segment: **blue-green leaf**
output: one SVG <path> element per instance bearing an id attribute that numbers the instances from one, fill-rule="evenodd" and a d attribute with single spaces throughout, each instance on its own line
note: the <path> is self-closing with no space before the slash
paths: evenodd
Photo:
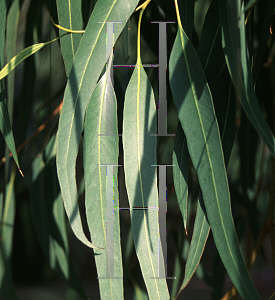
<path id="1" fill-rule="evenodd" d="M 169 294 L 166 281 L 165 279 L 159 279 L 158 269 L 164 270 L 164 263 L 161 244 L 159 240 L 158 203 L 157 175 L 156 159 L 156 136 L 150 136 L 150 134 L 156 134 L 157 129 L 156 122 L 156 107 L 152 88 L 148 78 L 143 68 L 138 60 L 138 64 L 135 68 L 126 91 L 123 118 L 123 138 L 124 160 L 125 180 L 130 207 L 133 237 L 137 256 L 139 261 L 142 273 L 150 299 L 169 299 Z M 133 210 L 133 207 L 138 208 L 145 208 Z"/>
<path id="2" fill-rule="evenodd" d="M 169 63 L 170 79 L 170 83 L 175 104 L 178 111 L 178 115 L 187 139 L 188 149 L 195 168 L 197 172 L 210 225 L 212 229 L 214 240 L 220 255 L 231 279 L 234 284 L 243 298 L 248 299 L 260 299 L 252 282 L 247 270 L 240 250 L 231 212 L 230 197 L 219 131 L 210 91 L 198 57 L 194 48 L 180 25 L 173 47 Z"/>
<path id="3" fill-rule="evenodd" d="M 65 28 L 72 30 L 81 30 L 82 28 L 81 0 L 56 0 L 59 23 L 59 25 Z M 61 39 L 61 47 L 62 53 L 64 60 L 66 73 L 68 77 L 69 76 L 75 56 L 77 50 L 81 39 L 83 34 L 72 34 L 72 33 Z M 60 36 L 66 32 L 60 29 Z"/>
<path id="4" fill-rule="evenodd" d="M 173 168 L 173 175 L 174 181 L 175 191 L 183 219 L 184 227 L 187 234 L 187 212 L 188 190 L 188 181 L 189 159 L 189 155 L 188 151 L 186 138 L 182 129 L 182 125 L 178 124 L 178 128 L 176 134 L 174 149 L 172 158 L 174 167 Z"/>
<path id="5" fill-rule="evenodd" d="M 95 88 L 98 79 L 106 62 L 106 24 L 103 22 L 114 21 L 119 21 L 123 22 L 114 24 L 114 42 L 116 41 L 124 26 L 136 7 L 138 0 L 132 0 L 127 2 L 119 0 L 99 0 L 95 6 L 81 41 L 77 52 L 75 58 L 65 91 L 64 102 L 59 123 L 57 147 L 57 170 L 63 199 L 66 211 L 73 230 L 76 236 L 85 244 L 91 247 L 96 247 L 90 243 L 84 234 L 81 222 L 77 199 L 77 192 L 75 174 L 75 164 L 78 151 L 79 141 L 83 126 L 84 116 L 88 102 Z"/>
<path id="6" fill-rule="evenodd" d="M 99 281 L 101 299 L 123 299 L 123 276 L 120 237 L 119 210 L 114 208 L 119 207 L 118 190 L 118 180 L 117 176 L 118 170 L 118 159 L 119 149 L 117 131 L 117 120 L 116 99 L 110 76 L 110 68 L 112 65 L 112 54 L 107 68 L 107 70 L 97 85 L 90 100 L 86 113 L 84 135 L 84 167 L 85 189 L 85 199 L 87 220 L 92 241 L 97 245 L 104 248 L 104 250 L 95 250 L 95 259 Z M 106 189 L 106 165 L 116 165 L 107 171 L 107 180 L 111 178 L 112 182 L 112 191 Z M 112 207 L 112 211 L 107 209 L 108 199 L 111 203 Z M 106 231 L 106 221 L 107 223 L 107 234 Z"/>
<path id="7" fill-rule="evenodd" d="M 32 173 L 30 189 L 30 195 L 32 210 L 33 221 L 39 242 L 44 253 L 49 262 L 51 268 L 58 272 L 68 283 L 71 286 L 85 299 L 86 298 L 85 293 L 80 283 L 80 281 L 69 257 L 69 247 L 65 219 L 65 213 L 57 177 L 55 160 L 56 152 L 56 135 L 54 135 L 49 142 L 45 150 L 44 156 L 39 156 L 33 161 L 32 168 Z"/>

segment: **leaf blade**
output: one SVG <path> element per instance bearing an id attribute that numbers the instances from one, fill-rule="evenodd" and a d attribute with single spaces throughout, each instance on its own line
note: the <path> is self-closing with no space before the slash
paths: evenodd
<path id="1" fill-rule="evenodd" d="M 243 108 L 251 122 L 269 149 L 272 155 L 275 157 L 275 139 L 261 112 L 254 89 L 254 85 L 249 62 L 245 33 L 245 19 L 244 12 L 240 3 L 240 2 L 228 4 L 228 1 L 219 1 L 221 31 L 222 35 L 222 41 L 226 62 L 234 85 Z"/>
<path id="2" fill-rule="evenodd" d="M 170 84 L 180 120 L 187 138 L 188 149 L 195 168 L 197 172 L 207 213 L 216 245 L 225 266 L 232 280 L 242 297 L 249 299 L 259 299 L 259 297 L 249 275 L 240 251 L 231 212 L 229 191 L 218 127 L 211 96 L 204 74 L 195 50 L 183 30 L 179 25 L 178 33 L 172 51 L 169 64 L 170 74 Z"/>
<path id="3" fill-rule="evenodd" d="M 85 31 L 78 49 L 65 91 L 64 102 L 59 122 L 57 148 L 57 169 L 64 205 L 73 230 L 76 236 L 85 244 L 90 247 L 95 248 L 88 240 L 84 234 L 81 222 L 78 206 L 76 199 L 77 192 L 75 178 L 75 164 L 80 136 L 82 130 L 85 111 L 100 74 L 106 61 L 106 54 L 101 50 L 106 48 L 106 34 L 104 22 L 116 20 L 123 21 L 123 24 L 115 24 L 114 37 L 114 43 L 137 4 L 137 0 L 128 1 L 126 6 L 124 1 L 114 0 L 103 1 L 99 0 L 94 9 Z M 107 56 L 111 55 L 108 52 Z"/>
<path id="4" fill-rule="evenodd" d="M 88 225 L 90 230 L 91 238 L 95 244 L 102 246 L 107 250 L 94 251 L 100 290 L 101 299 L 123 299 L 123 277 L 120 237 L 119 210 L 114 210 L 114 207 L 119 207 L 118 188 L 117 167 L 119 151 L 118 147 L 116 98 L 110 76 L 110 68 L 112 65 L 112 54 L 107 68 L 107 70 L 97 85 L 90 100 L 86 113 L 84 135 L 84 164 L 85 194 L 86 212 Z M 106 165 L 114 165 L 111 175 L 107 169 L 107 182 L 110 175 L 113 180 L 113 189 L 110 195 L 106 183 Z M 112 212 L 108 211 L 107 205 L 111 205 L 106 201 L 112 201 Z M 110 232 L 113 233 L 110 240 Z M 107 233 L 106 230 L 106 219 L 107 221 Z M 108 243 L 112 244 L 112 248 Z"/>
<path id="5" fill-rule="evenodd" d="M 164 270 L 164 264 L 161 245 L 158 251 L 158 238 L 159 234 L 158 221 L 158 195 L 157 186 L 156 167 L 150 165 L 156 163 L 156 137 L 149 136 L 156 133 L 156 108 L 151 85 L 143 67 L 138 64 L 135 68 L 126 91 L 123 118 L 123 138 L 124 160 L 125 180 L 130 207 L 132 226 L 133 237 L 137 255 L 150 299 L 169 299 L 169 293 L 165 279 L 156 279 L 158 276 L 158 254 L 159 258 L 160 269 Z M 148 208 L 146 209 L 136 210 L 132 209 L 133 207 Z"/>
<path id="6" fill-rule="evenodd" d="M 6 143 L 12 154 L 14 158 L 14 160 L 20 172 L 21 172 L 16 150 L 13 134 L 11 126 L 10 121 L 9 115 L 7 107 L 6 98 L 4 87 L 4 82 L 0 78 L 0 130 L 1 130 Z M 4 59 L 5 32 L 6 15 L 7 9 L 5 2 L 6 1 L 1 1 L 0 4 L 0 67 L 2 67 Z"/>
<path id="7" fill-rule="evenodd" d="M 81 30 L 82 28 L 81 0 L 57 0 L 57 8 L 59 23 L 59 25 L 65 28 L 72 30 Z M 72 34 L 72 33 L 61 39 L 61 48 L 65 66 L 66 73 L 68 78 L 70 73 L 75 56 L 77 50 L 82 36 L 81 34 Z M 66 32 L 60 29 L 60 36 Z"/>

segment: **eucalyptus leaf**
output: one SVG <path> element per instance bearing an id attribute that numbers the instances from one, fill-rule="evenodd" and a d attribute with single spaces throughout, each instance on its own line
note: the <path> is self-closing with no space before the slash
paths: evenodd
<path id="1" fill-rule="evenodd" d="M 110 69 L 112 65 L 112 54 L 109 61 L 107 70 L 98 83 L 89 102 L 85 118 L 84 141 L 84 168 L 85 190 L 86 215 L 92 241 L 105 250 L 95 250 L 95 258 L 99 283 L 101 299 L 123 299 L 123 276 L 120 237 L 119 210 L 114 208 L 119 206 L 117 170 L 118 172 L 118 146 L 117 121 L 116 98 L 112 84 L 110 74 Z M 106 171 L 107 173 L 107 181 L 111 179 L 111 190 L 109 190 L 108 183 L 106 188 Z"/>
<path id="2" fill-rule="evenodd" d="M 9 114 L 7 106 L 5 91 L 4 87 L 4 83 L 0 74 L 0 130 L 1 130 L 6 143 L 12 154 L 14 158 L 16 164 L 21 173 L 17 155 L 16 150 L 13 134 L 11 126 Z M 0 3 L 0 68 L 2 68 L 4 59 L 5 32 L 6 22 L 7 5 L 7 1 L 2 0 Z M 0 73 L 1 74 L 2 70 Z"/>
<path id="3" fill-rule="evenodd" d="M 56 2 L 57 6 L 59 25 L 65 28 L 72 30 L 81 30 L 82 28 L 81 0 L 57 0 Z M 69 76 L 75 56 L 77 50 L 81 39 L 83 34 L 74 34 L 72 33 L 61 39 L 61 47 L 62 53 L 64 60 L 66 73 L 68 77 Z M 60 36 L 66 32 L 60 29 Z"/>
<path id="4" fill-rule="evenodd" d="M 247 47 L 245 27 L 245 15 L 240 0 L 228 3 L 228 0 L 219 0 L 220 12 L 220 19 L 222 38 L 222 45 L 223 45 L 226 62 L 233 82 L 243 108 L 252 124 L 267 146 L 274 157 L 275 157 L 275 139 L 261 112 L 254 89 L 254 84 L 251 72 L 250 64 Z"/>
<path id="5" fill-rule="evenodd" d="M 137 0 L 127 1 L 127 5 L 122 0 L 99 0 L 95 6 L 76 54 L 65 91 L 63 105 L 59 123 L 57 146 L 57 171 L 63 199 L 65 208 L 72 228 L 76 236 L 86 245 L 93 248 L 99 248 L 88 240 L 83 231 L 77 200 L 77 192 L 75 174 L 75 166 L 80 137 L 83 127 L 84 116 L 87 105 L 95 88 L 98 79 L 106 62 L 106 22 L 110 21 L 119 22 L 114 24 L 114 44 L 123 28 L 133 12 L 138 2 Z M 111 53 L 107 53 L 108 58 Z"/>
<path id="6" fill-rule="evenodd" d="M 176 39 L 174 43 L 169 63 L 170 83 L 175 104 L 177 108 L 179 118 L 186 136 L 189 153 L 197 173 L 209 222 L 212 230 L 215 243 L 225 266 L 232 281 L 243 298 L 248 299 L 260 299 L 247 270 L 240 250 L 232 216 L 230 202 L 230 197 L 219 130 L 214 110 L 211 94 L 198 57 L 194 48 L 185 33 L 180 24 Z"/>
<path id="7" fill-rule="evenodd" d="M 164 262 L 162 248 L 159 240 L 158 201 L 157 176 L 156 169 L 156 137 L 149 134 L 156 134 L 156 107 L 152 88 L 148 78 L 142 66 L 138 64 L 135 68 L 126 91 L 123 118 L 123 139 L 125 182 L 129 201 L 133 236 L 135 247 L 141 270 L 148 293 L 150 299 L 169 299 L 169 294 L 165 277 L 160 279 L 159 269 L 164 271 Z"/>

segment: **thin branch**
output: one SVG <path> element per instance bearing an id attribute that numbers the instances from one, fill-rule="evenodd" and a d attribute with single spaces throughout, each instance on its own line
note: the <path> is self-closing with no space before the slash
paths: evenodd
<path id="1" fill-rule="evenodd" d="M 18 155 L 22 149 L 37 135 L 47 126 L 53 117 L 59 113 L 60 114 L 63 103 L 63 100 L 56 108 L 48 119 L 41 125 L 38 128 L 32 135 L 19 146 L 16 151 L 17 153 Z M 6 157 L 3 157 L 0 162 L 0 166 L 3 165 L 6 161 Z M 9 157 L 12 157 L 12 153 L 9 153 Z"/>

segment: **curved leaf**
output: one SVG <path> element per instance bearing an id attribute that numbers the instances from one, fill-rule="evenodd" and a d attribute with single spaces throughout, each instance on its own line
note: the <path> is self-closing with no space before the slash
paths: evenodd
<path id="1" fill-rule="evenodd" d="M 143 3 L 139 18 L 138 27 L 137 50 L 137 62 L 131 78 L 126 90 L 123 117 L 123 140 L 125 181 L 130 207 L 130 212 L 132 224 L 132 231 L 136 252 L 140 265 L 145 284 L 147 288 L 148 294 L 150 299 L 169 299 L 169 293 L 166 281 L 166 273 L 158 223 L 159 206 L 158 197 L 156 163 L 156 106 L 153 93 L 153 89 L 141 63 L 140 36 L 141 21 L 144 10 L 150 1 L 150 0 Z"/>
<path id="2" fill-rule="evenodd" d="M 218 0 L 212 0 L 210 6 L 206 15 L 202 31 L 201 38 L 200 42 L 197 49 L 197 52 L 207 80 L 209 86 L 212 90 L 214 84 L 221 73 L 223 66 L 224 68 L 225 61 L 221 41 L 220 27 L 219 16 L 219 4 Z"/>
<path id="3" fill-rule="evenodd" d="M 173 166 L 173 175 L 175 191 L 181 212 L 182 214 L 185 231 L 187 234 L 187 212 L 188 190 L 188 179 L 189 159 L 189 155 L 188 151 L 186 138 L 182 129 L 182 125 L 178 124 L 178 128 L 176 134 L 174 149 L 172 156 L 174 168 Z"/>
<path id="4" fill-rule="evenodd" d="M 119 210 L 114 210 L 115 207 L 119 207 L 118 190 L 117 168 L 119 150 L 118 146 L 116 98 L 111 81 L 110 74 L 110 68 L 112 65 L 112 54 L 108 65 L 108 69 L 97 85 L 90 100 L 86 113 L 84 135 L 84 164 L 85 194 L 86 212 L 88 225 L 90 229 L 91 238 L 94 243 L 106 249 L 95 251 L 95 259 L 99 281 L 101 299 L 123 299 L 123 277 L 120 237 Z M 112 191 L 110 192 L 111 200 L 106 198 L 109 192 L 106 187 L 106 165 L 115 165 L 109 173 L 110 169 L 107 170 L 107 179 L 112 178 L 113 182 Z M 111 217 L 107 208 L 107 200 L 111 201 L 113 215 Z M 109 242 L 107 235 L 111 236 L 109 232 L 113 233 Z M 106 231 L 106 221 L 107 223 L 107 234 Z"/>
<path id="5" fill-rule="evenodd" d="M 27 58 L 35 53 L 41 49 L 45 46 L 61 38 L 62 36 L 60 36 L 48 42 L 32 45 L 28 47 L 23 50 L 9 61 L 0 72 L 0 80 L 4 78 L 22 62 Z M 67 33 L 63 35 L 67 35 Z"/>
<path id="6" fill-rule="evenodd" d="M 15 0 L 12 4 L 9 10 L 9 12 L 7 18 L 6 40 L 6 49 L 7 61 L 9 61 L 15 54 L 16 56 L 16 42 L 17 38 L 18 26 L 20 14 L 20 5 L 19 0 Z M 7 79 L 7 85 L 8 105 L 8 109 L 11 113 L 13 111 L 14 101 L 14 96 L 15 76 L 15 72 L 12 72 Z M 10 115 L 11 121 L 12 124 L 13 122 L 13 117 L 14 116 Z"/>
<path id="7" fill-rule="evenodd" d="M 126 91 L 123 118 L 123 140 L 124 160 L 125 180 L 130 207 L 133 237 L 137 255 L 150 299 L 169 299 L 169 293 L 165 279 L 159 279 L 158 268 L 164 270 L 164 263 L 161 245 L 159 241 L 158 202 L 157 175 L 156 166 L 150 166 L 156 163 L 156 136 L 150 136 L 150 134 L 156 134 L 157 129 L 156 122 L 156 107 L 152 88 L 148 78 L 142 66 L 138 64 L 135 68 Z M 135 207 L 144 209 L 132 209 Z"/>
<path id="8" fill-rule="evenodd" d="M 253 5 L 258 1 L 256 0 L 249 0 L 247 4 L 245 6 L 244 11 L 246 11 L 253 7 Z"/>
<path id="9" fill-rule="evenodd" d="M 0 271 L 0 281 L 1 297 L 8 299 L 17 299 L 17 298 L 13 284 L 12 271 L 12 264 L 11 266 L 12 258 L 13 239 L 15 216 L 15 202 L 16 202 L 14 189 L 14 185 L 16 173 L 16 168 L 14 163 L 10 180 L 6 187 L 6 195 L 2 192 L 0 192 L 0 203 L 1 207 L 0 224 L 0 262 L 1 266 Z"/>
<path id="10" fill-rule="evenodd" d="M 224 154 L 225 166 L 227 167 L 233 145 L 236 129 L 234 126 L 235 114 L 235 96 L 232 92 L 232 85 L 230 77 L 227 70 L 225 70 L 220 77 L 214 91 L 214 100 L 218 123 L 221 131 L 221 138 Z M 184 289 L 190 280 L 198 266 L 209 234 L 210 226 L 206 217 L 206 213 L 202 197 L 200 193 L 197 209 L 196 216 L 192 238 L 185 269 L 185 276 L 182 285 L 178 294 Z"/>
<path id="11" fill-rule="evenodd" d="M 219 19 L 217 15 L 218 9 L 218 0 L 213 0 L 207 13 L 202 32 L 202 37 L 197 52 L 205 72 L 208 83 L 213 86 L 215 78 L 220 71 L 223 59 L 223 50 L 221 44 Z M 227 166 L 233 145 L 236 130 L 235 125 L 235 100 L 232 96 L 232 88 L 231 79 L 226 69 L 220 76 L 214 89 L 214 102 L 217 119 L 221 133 L 221 139 L 224 153 L 225 165 Z M 200 193 L 200 199 L 198 203 L 193 233 L 185 268 L 185 272 L 184 279 L 178 294 L 184 289 L 190 280 L 198 266 L 209 234 L 210 226 L 204 214 L 205 210 L 202 211 L 203 200 Z M 187 147 L 186 136 L 180 138 L 178 132 L 177 133 L 173 155 L 174 173 L 177 168 L 177 162 L 174 158 L 175 154 L 180 145 L 179 140 L 183 144 L 181 152 Z M 187 148 L 186 150 L 185 159 L 182 159 L 182 164 L 179 176 L 186 177 L 186 170 L 189 159 Z M 175 188 L 178 200 L 179 198 L 176 186 L 178 182 L 174 176 Z M 181 203 L 179 202 L 180 209 L 182 210 L 184 220 L 184 209 L 181 208 Z M 186 183 L 183 180 L 183 187 Z"/>
<path id="12" fill-rule="evenodd" d="M 57 177 L 55 160 L 56 152 L 56 134 L 50 140 L 46 147 L 44 156 L 40 156 L 35 159 L 32 164 L 32 174 L 30 190 L 30 197 L 32 209 L 33 222 L 37 233 L 38 240 L 51 267 L 65 279 L 69 285 L 75 289 L 83 299 L 87 298 L 81 284 L 71 260 L 69 256 L 69 247 L 65 219 L 65 213 Z"/>
<path id="13" fill-rule="evenodd" d="M 81 0 L 56 0 L 59 23 L 59 25 L 65 28 L 72 30 L 78 30 L 82 29 L 82 21 L 81 4 Z M 72 33 L 61 39 L 61 48 L 65 66 L 66 73 L 68 78 L 70 73 L 75 56 L 77 50 L 81 39 L 83 34 L 72 34 Z M 60 29 L 60 36 L 66 32 Z"/>
<path id="14" fill-rule="evenodd" d="M 87 246 L 96 247 L 88 241 L 84 234 L 81 222 L 77 199 L 77 192 L 75 176 L 75 164 L 77 155 L 80 136 L 83 127 L 83 123 L 86 107 L 95 88 L 98 79 L 106 62 L 106 25 L 102 22 L 115 21 L 122 21 L 123 23 L 114 24 L 114 43 L 137 5 L 138 0 L 127 1 L 127 5 L 123 0 L 99 0 L 94 9 L 80 43 L 68 81 L 65 91 L 64 102 L 59 123 L 57 147 L 57 169 L 64 205 L 73 230 L 76 236 Z"/>
<path id="15" fill-rule="evenodd" d="M 195 168 L 197 172 L 209 221 L 211 226 L 216 246 L 231 279 L 243 298 L 248 299 L 260 299 L 252 282 L 247 270 L 240 250 L 231 212 L 230 197 L 219 131 L 213 105 L 211 94 L 208 86 L 200 63 L 195 50 L 182 28 L 179 20 L 179 27 L 177 36 L 173 46 L 169 64 L 170 76 L 170 83 L 174 100 L 178 111 L 178 115 L 187 139 L 188 149 Z"/>
<path id="16" fill-rule="evenodd" d="M 1 130 L 6 143 L 12 154 L 14 158 L 16 164 L 20 172 L 21 172 L 17 155 L 16 150 L 13 134 L 11 126 L 10 121 L 9 115 L 7 107 L 6 98 L 4 87 L 4 83 L 1 77 L 0 80 L 0 130 Z M 6 14 L 7 12 L 6 1 L 0 1 L 0 68 L 2 67 L 4 59 L 5 32 L 6 22 Z"/>
<path id="17" fill-rule="evenodd" d="M 200 192 L 200 200 L 198 201 L 194 229 L 190 246 L 187 260 L 186 262 L 184 279 L 179 292 L 184 289 L 192 277 L 200 261 L 210 230 L 210 226 L 201 205 L 202 205 L 203 201 Z"/>
<path id="18" fill-rule="evenodd" d="M 254 89 L 254 84 L 251 72 L 247 49 L 245 31 L 245 14 L 243 10 L 243 4 L 241 8 L 240 0 L 227 2 L 229 0 L 220 0 L 220 20 L 222 36 L 222 42 L 224 50 L 226 62 L 236 90 L 237 92 L 243 108 L 251 122 L 269 149 L 272 155 L 275 157 L 275 139 L 270 129 L 264 119 L 259 107 L 258 101 Z"/>

